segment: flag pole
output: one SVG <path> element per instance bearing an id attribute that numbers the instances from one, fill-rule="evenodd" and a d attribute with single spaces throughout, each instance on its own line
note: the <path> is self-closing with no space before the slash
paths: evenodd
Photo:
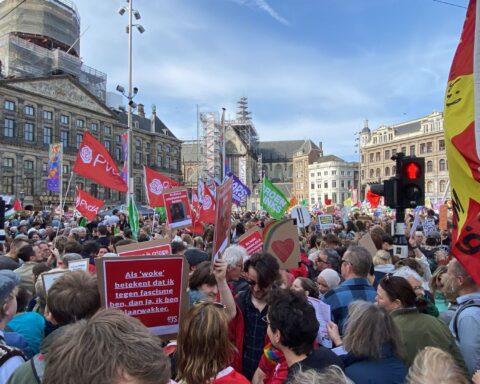
<path id="1" fill-rule="evenodd" d="M 222 131 L 222 179 L 222 183 L 225 178 L 226 174 L 226 162 L 225 143 L 225 114 L 226 108 L 222 107 L 221 129 Z"/>
<path id="2" fill-rule="evenodd" d="M 71 174 L 69 180 L 65 194 L 65 200 L 68 196 L 68 194 L 73 176 L 73 171 L 71 171 L 70 174 Z M 61 199 L 60 201 L 60 207 L 61 217 L 64 216 L 64 203 Z M 61 175 L 61 181 L 60 186 L 61 184 L 60 193 L 61 198 L 62 200 L 63 182 L 63 178 Z M 60 224 L 57 228 L 56 235 L 57 238 L 60 228 Z M 63 174 L 63 167 L 62 165 L 62 170 L 61 174 Z M 61 224 L 61 219 L 60 222 Z"/>

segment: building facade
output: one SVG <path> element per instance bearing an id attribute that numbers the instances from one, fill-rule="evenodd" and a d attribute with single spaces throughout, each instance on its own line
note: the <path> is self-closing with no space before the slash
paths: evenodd
<path id="1" fill-rule="evenodd" d="M 36 78 L 17 78 L 0 80 L 0 194 L 25 196 L 24 204 L 40 209 L 50 204 L 59 204 L 59 194 L 47 191 L 47 169 L 49 144 L 61 142 L 64 148 L 63 167 L 63 191 L 66 192 L 77 152 L 83 137 L 83 131 L 88 130 L 106 147 L 120 168 L 122 159 L 121 136 L 126 130 L 127 115 L 124 111 L 111 109 L 75 79 L 68 75 L 51 76 Z M 133 166 L 135 195 L 138 202 L 146 203 L 143 181 L 143 164 L 163 172 L 174 179 L 180 179 L 181 174 L 180 163 L 181 142 L 176 138 L 153 112 L 150 119 L 138 114 L 133 116 Z M 109 189 L 73 174 L 70 192 L 64 201 L 71 206 L 74 200 L 74 190 L 76 186 L 99 198 L 106 200 L 107 205 L 123 204 L 125 200 L 124 194 Z"/>
<path id="2" fill-rule="evenodd" d="M 425 158 L 425 197 L 430 199 L 431 203 L 436 203 L 445 198 L 450 198 L 448 167 L 443 126 L 443 114 L 439 112 L 434 112 L 429 115 L 421 118 L 400 123 L 390 126 L 382 126 L 373 131 L 369 129 L 367 123 L 360 133 L 360 145 L 361 167 L 360 175 L 361 195 L 363 197 L 368 184 L 381 182 L 396 175 L 395 161 L 390 158 L 399 152 L 403 152 L 406 156 L 414 155 Z"/>
<path id="3" fill-rule="evenodd" d="M 308 171 L 308 166 L 318 159 L 323 156 L 322 143 L 320 142 L 318 146 L 310 140 L 305 140 L 304 142 L 298 150 L 293 153 L 293 169 L 294 181 L 292 187 L 292 195 L 296 197 L 297 201 L 300 202 L 304 200 L 308 200 L 309 194 Z"/>
<path id="4" fill-rule="evenodd" d="M 329 201 L 333 204 L 342 204 L 350 196 L 352 189 L 356 186 L 358 175 L 358 163 L 352 162 L 347 162 L 337 156 L 331 155 L 319 157 L 313 164 L 309 164 L 308 168 L 309 202 L 311 206 L 315 205 L 319 207 L 325 204 Z"/>

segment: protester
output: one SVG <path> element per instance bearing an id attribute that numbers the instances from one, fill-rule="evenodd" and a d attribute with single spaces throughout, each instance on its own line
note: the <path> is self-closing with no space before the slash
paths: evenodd
<path id="1" fill-rule="evenodd" d="M 450 354 L 438 348 L 432 347 L 426 347 L 417 354 L 408 373 L 407 384 L 448 384 L 452 383 L 459 384 L 468 384 L 469 380 L 465 377 L 465 373 L 457 364 Z"/>
<path id="2" fill-rule="evenodd" d="M 136 319 L 114 310 L 102 310 L 88 320 L 83 319 L 68 327 L 52 344 L 46 359 L 44 382 L 50 384 L 109 383 L 118 383 L 167 384 L 170 380 L 170 363 L 163 352 L 160 339 L 152 335 L 149 330 Z"/>
<path id="3" fill-rule="evenodd" d="M 342 345 L 349 354 L 340 356 L 345 364 L 346 374 L 357 384 L 403 384 L 407 372 L 404 364 L 401 359 L 403 355 L 403 347 L 399 332 L 391 317 L 385 309 L 372 303 L 361 301 L 354 301 L 349 307 L 349 316 L 343 339 L 341 338 L 336 325 L 332 321 L 328 325 L 329 334 L 336 346 Z"/>
<path id="4" fill-rule="evenodd" d="M 0 316 L 0 351 L 1 355 L 0 362 L 0 383 L 6 383 L 16 369 L 23 364 L 26 359 L 23 353 L 17 349 L 6 345 L 4 331 L 7 324 L 17 311 L 17 304 L 15 292 L 15 288 L 19 285 L 20 281 L 19 277 L 16 273 L 9 270 L 0 270 L 0 301 L 1 305 Z"/>
<path id="5" fill-rule="evenodd" d="M 23 261 L 23 263 L 15 272 L 19 274 L 20 278 L 20 282 L 19 286 L 27 289 L 30 293 L 34 292 L 33 267 L 44 260 L 38 251 L 38 246 L 26 245 L 19 249 L 17 254 L 19 259 Z"/>
<path id="6" fill-rule="evenodd" d="M 372 258 L 369 252 L 365 248 L 357 246 L 352 246 L 347 249 L 342 259 L 341 273 L 345 281 L 336 288 L 326 293 L 323 298 L 324 302 L 330 305 L 332 314 L 332 319 L 338 326 L 341 334 L 343 334 L 344 326 L 348 313 L 348 305 L 355 300 L 362 300 L 374 302 L 376 294 L 375 288 L 370 285 L 367 278 L 372 262 Z"/>
<path id="7" fill-rule="evenodd" d="M 453 293 L 458 294 L 457 301 L 458 307 L 450 323 L 450 328 L 461 351 L 467 365 L 470 376 L 480 369 L 480 287 L 465 270 L 458 260 L 452 259 L 448 265 L 447 279 L 449 287 Z"/>
<path id="8" fill-rule="evenodd" d="M 339 285 L 341 281 L 340 277 L 336 271 L 330 268 L 326 268 L 320 272 L 317 278 L 317 282 L 319 289 L 319 291 L 322 296 Z"/>
<path id="9" fill-rule="evenodd" d="M 228 337 L 228 324 L 229 318 L 226 312 L 226 307 L 221 303 L 206 301 L 202 301 L 194 304 L 190 309 L 181 325 L 177 343 L 176 359 L 177 369 L 177 378 L 181 384 L 195 384 L 200 383 L 221 384 L 250 383 L 247 379 L 236 371 L 229 365 L 235 351 L 235 347 Z"/>
<path id="10" fill-rule="evenodd" d="M 243 263 L 247 258 L 247 254 L 245 248 L 237 245 L 231 245 L 225 249 L 222 256 L 223 260 L 227 263 L 227 281 L 232 291 L 233 295 L 235 295 L 244 290 L 248 289 L 248 284 L 247 280 L 243 278 Z"/>
<path id="11" fill-rule="evenodd" d="M 314 384 L 318 383 L 325 384 L 356 384 L 347 377 L 340 367 L 332 365 L 324 369 L 319 372 L 314 370 L 308 370 L 304 371 L 300 369 L 295 375 L 292 380 L 290 380 L 289 384 Z"/>
<path id="12" fill-rule="evenodd" d="M 408 367 L 412 364 L 415 357 L 418 352 L 427 346 L 437 347 L 450 353 L 461 367 L 465 369 L 465 363 L 459 350 L 447 326 L 435 317 L 419 312 L 416 306 L 417 302 L 417 297 L 413 289 L 406 279 L 400 277 L 387 275 L 381 280 L 377 289 L 377 295 L 376 300 L 377 304 L 385 308 L 391 315 L 400 332 L 405 349 L 405 362 Z"/>
<path id="13" fill-rule="evenodd" d="M 318 251 L 317 258 L 315 262 L 315 266 L 316 270 L 320 272 L 327 268 L 332 269 L 338 272 L 340 268 L 339 268 L 341 263 L 341 259 L 338 253 L 335 249 L 323 248 Z"/>
<path id="14" fill-rule="evenodd" d="M 307 297 L 318 299 L 319 294 L 319 290 L 318 288 L 313 281 L 307 278 L 303 277 L 299 277 L 294 280 L 294 281 L 291 287 L 294 291 L 300 292 L 304 293 Z"/>

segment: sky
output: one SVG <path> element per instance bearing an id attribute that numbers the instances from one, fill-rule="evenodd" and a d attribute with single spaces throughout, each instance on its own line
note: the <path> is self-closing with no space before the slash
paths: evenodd
<path id="1" fill-rule="evenodd" d="M 322 141 L 325 154 L 334 154 L 350 161 L 359 158 L 355 153 L 355 133 L 361 130 L 366 118 L 371 129 L 415 119 L 443 109 L 443 101 L 448 74 L 464 21 L 468 0 L 445 0 L 455 5 L 449 5 L 437 0 L 133 0 L 133 8 L 138 10 L 142 17 L 138 22 L 147 30 L 141 35 L 136 29 L 133 38 L 133 85 L 140 89 L 134 101 L 144 104 L 146 114 L 150 116 L 152 103 L 156 105 L 157 114 L 178 138 L 184 140 L 195 139 L 197 134 L 197 105 L 200 112 L 220 111 L 225 106 L 227 118 L 235 118 L 239 97 L 247 97 L 252 119 L 261 141 L 310 139 L 316 143 Z M 128 86 L 128 42 L 125 27 L 128 21 L 127 13 L 121 16 L 116 11 L 127 4 L 125 0 L 74 0 L 81 16 L 81 56 L 85 64 L 107 73 L 108 78 L 107 91 L 115 91 L 117 84 Z"/>

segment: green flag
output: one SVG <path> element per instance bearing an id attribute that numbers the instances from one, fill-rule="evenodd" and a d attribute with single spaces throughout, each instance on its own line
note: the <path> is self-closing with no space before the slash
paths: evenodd
<path id="1" fill-rule="evenodd" d="M 303 199 L 301 202 L 301 206 L 303 207 L 307 207 L 308 204 L 307 199 Z"/>
<path id="2" fill-rule="evenodd" d="M 136 206 L 132 194 L 129 199 L 128 213 L 129 217 L 129 223 L 134 239 L 137 240 L 137 237 L 139 229 L 139 218 L 138 211 Z"/>
<path id="3" fill-rule="evenodd" d="M 79 227 L 85 227 L 87 223 L 87 219 L 85 217 L 81 217 L 78 223 Z"/>
<path id="4" fill-rule="evenodd" d="M 260 205 L 264 209 L 274 218 L 278 220 L 282 219 L 285 212 L 289 206 L 289 202 L 279 189 L 274 186 L 267 178 L 264 178 L 262 185 Z"/>
<path id="5" fill-rule="evenodd" d="M 165 223 L 166 221 L 166 211 L 165 207 L 155 207 L 155 212 L 159 214 L 161 223 Z"/>

